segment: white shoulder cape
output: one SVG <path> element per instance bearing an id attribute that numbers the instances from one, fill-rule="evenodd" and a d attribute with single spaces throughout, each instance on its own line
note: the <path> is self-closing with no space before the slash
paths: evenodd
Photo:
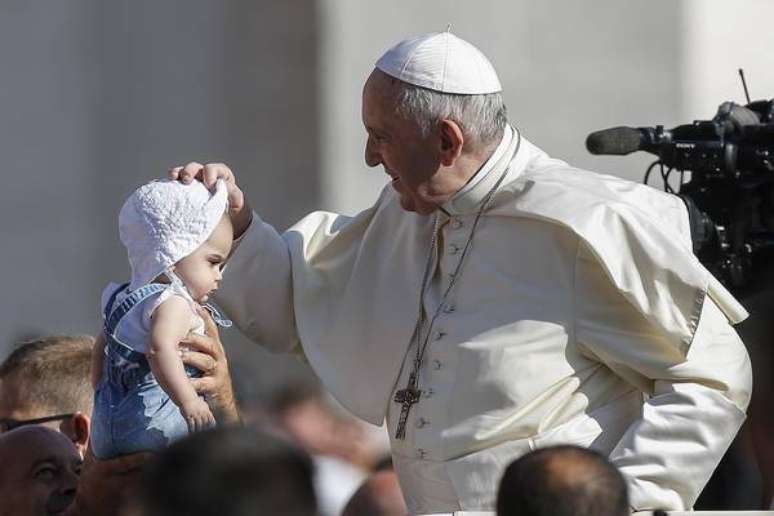
<path id="1" fill-rule="evenodd" d="M 404 212 L 395 193 L 388 185 L 375 205 L 352 219 L 320 211 L 309 215 L 283 235 L 291 258 L 293 305 L 298 334 L 306 357 L 331 393 L 353 413 L 375 424 L 381 425 L 412 334 L 418 313 L 420 284 L 433 229 L 433 217 Z M 496 178 L 507 168 L 506 178 L 485 215 L 535 218 L 564 226 L 574 232 L 596 256 L 619 291 L 685 355 L 690 347 L 706 294 L 710 296 L 734 324 L 748 316 L 743 308 L 698 261 L 692 252 L 686 211 L 680 199 L 646 186 L 573 168 L 550 157 L 528 142 L 514 137 L 508 150 L 489 175 Z M 487 251 L 476 247 L 473 253 Z"/>

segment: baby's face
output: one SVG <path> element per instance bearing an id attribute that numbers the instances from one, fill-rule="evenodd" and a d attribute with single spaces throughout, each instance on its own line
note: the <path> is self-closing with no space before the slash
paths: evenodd
<path id="1" fill-rule="evenodd" d="M 177 262 L 174 267 L 174 271 L 185 284 L 194 300 L 200 303 L 206 303 L 210 294 L 217 289 L 222 276 L 221 269 L 231 249 L 233 238 L 233 230 L 230 218 L 225 213 L 206 242 L 189 255 Z"/>

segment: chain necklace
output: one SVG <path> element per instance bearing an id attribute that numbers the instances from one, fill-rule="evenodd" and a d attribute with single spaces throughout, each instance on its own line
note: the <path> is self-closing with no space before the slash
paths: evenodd
<path id="1" fill-rule="evenodd" d="M 401 405 L 401 411 L 395 435 L 395 439 L 404 439 L 408 416 L 412 406 L 418 402 L 421 396 L 421 392 L 418 388 L 418 378 L 424 355 L 434 323 L 446 305 L 448 297 L 460 276 L 463 263 L 472 245 L 473 238 L 478 224 L 482 215 L 489 205 L 494 195 L 504 180 L 508 171 L 507 166 L 495 184 L 486 194 L 477 213 L 461 255 L 454 270 L 450 275 L 450 281 L 442 296 L 438 307 L 430 319 L 424 338 L 421 332 L 427 319 L 424 308 L 424 299 L 431 274 L 437 251 L 438 235 L 440 228 L 439 214 L 435 216 L 434 227 L 428 255 L 423 275 L 419 298 L 419 313 L 412 337 L 412 342 L 416 348 L 416 353 L 406 388 L 398 390 L 395 394 L 393 401 Z M 518 139 L 513 155 L 517 154 L 520 147 L 521 139 L 520 132 L 515 134 Z"/>

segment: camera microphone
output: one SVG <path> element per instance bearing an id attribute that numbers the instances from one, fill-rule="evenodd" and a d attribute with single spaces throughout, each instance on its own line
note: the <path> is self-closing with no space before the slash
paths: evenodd
<path id="1" fill-rule="evenodd" d="M 622 126 L 593 132 L 586 138 L 586 147 L 589 152 L 595 155 L 626 155 L 644 149 L 650 142 L 645 132 L 640 129 Z"/>

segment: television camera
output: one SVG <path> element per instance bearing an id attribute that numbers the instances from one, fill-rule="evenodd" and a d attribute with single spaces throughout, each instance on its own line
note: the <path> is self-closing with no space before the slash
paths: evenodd
<path id="1" fill-rule="evenodd" d="M 684 201 L 688 211 L 694 251 L 702 263 L 735 294 L 744 294 L 755 288 L 761 273 L 774 254 L 774 100 L 749 101 L 744 106 L 729 102 L 721 104 L 713 120 L 700 120 L 668 129 L 662 126 L 648 127 L 616 127 L 591 133 L 586 140 L 587 149 L 595 155 L 626 155 L 636 151 L 645 151 L 656 155 L 657 159 L 646 171 L 643 181 L 647 184 L 654 170 L 658 170 L 665 191 L 676 194 Z"/>

